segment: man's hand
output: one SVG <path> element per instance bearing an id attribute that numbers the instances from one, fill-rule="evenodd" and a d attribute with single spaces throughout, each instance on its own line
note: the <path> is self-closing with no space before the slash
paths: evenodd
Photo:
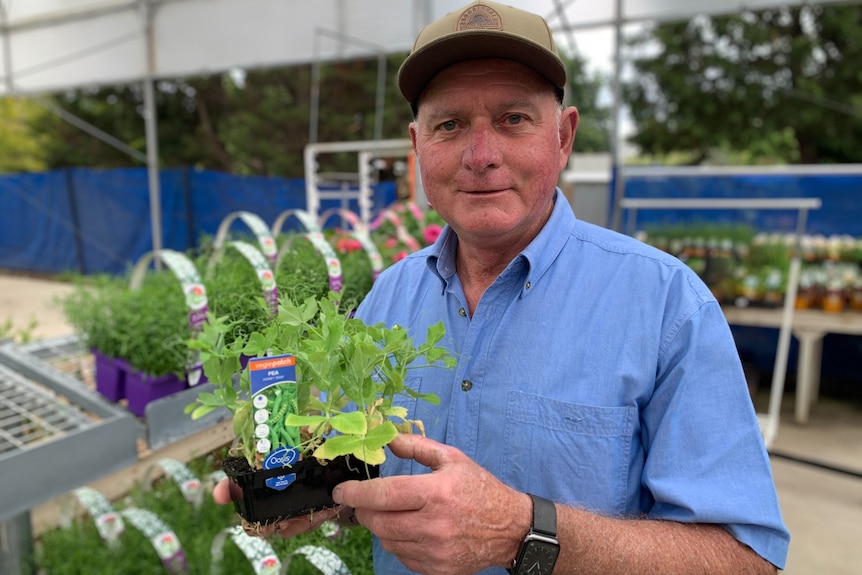
<path id="1" fill-rule="evenodd" d="M 418 435 L 402 435 L 389 444 L 394 455 L 413 460 L 431 468 L 432 473 L 418 476 L 396 476 L 360 481 L 348 481 L 334 488 L 333 498 L 336 503 L 355 508 L 356 518 L 379 538 L 383 548 L 393 554 L 410 570 L 429 575 L 455 575 L 475 573 L 490 566 L 510 567 L 524 536 L 530 528 L 532 513 L 529 497 L 506 486 L 458 450 Z"/>

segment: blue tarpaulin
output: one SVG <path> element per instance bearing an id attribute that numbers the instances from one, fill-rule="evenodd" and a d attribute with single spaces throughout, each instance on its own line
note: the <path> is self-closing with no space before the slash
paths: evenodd
<path id="1" fill-rule="evenodd" d="M 737 174 L 725 173 L 697 175 L 675 175 L 666 171 L 651 176 L 648 169 L 626 179 L 625 198 L 772 198 L 819 198 L 823 206 L 808 213 L 806 233 L 827 235 L 846 234 L 862 238 L 862 172 L 857 174 L 837 173 L 747 173 Z M 747 224 L 759 232 L 795 232 L 797 213 L 793 210 L 740 210 L 639 210 L 636 215 L 636 229 L 643 229 L 653 225 L 689 224 L 696 222 Z M 624 214 L 624 230 L 630 229 L 632 213 Z"/>
<path id="2" fill-rule="evenodd" d="M 152 249 L 149 190 L 146 168 L 102 170 L 74 168 L 41 173 L 0 176 L 0 269 L 37 273 L 124 273 L 142 255 Z M 253 212 L 270 225 L 286 209 L 305 209 L 305 182 L 301 179 L 245 177 L 203 170 L 171 169 L 160 173 L 162 247 L 183 251 L 196 246 L 203 236 L 215 234 L 222 219 L 233 211 Z M 395 200 L 395 182 L 380 182 L 374 189 L 374 205 L 380 210 Z M 323 200 L 321 210 L 342 205 L 340 200 Z M 355 200 L 351 200 L 346 207 L 358 212 Z"/>

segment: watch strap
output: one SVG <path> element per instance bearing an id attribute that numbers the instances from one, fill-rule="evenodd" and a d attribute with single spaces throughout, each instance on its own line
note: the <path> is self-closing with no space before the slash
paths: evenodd
<path id="1" fill-rule="evenodd" d="M 552 541 L 557 541 L 556 510 L 555 504 L 549 500 L 529 493 L 533 506 L 533 517 L 531 529 L 525 537 L 517 557 L 513 564 L 512 568 L 507 569 L 508 573 L 512 574 L 516 572 L 520 561 L 525 551 L 525 546 L 538 537 L 548 538 Z"/>
<path id="2" fill-rule="evenodd" d="M 554 503 L 547 499 L 531 494 L 530 494 L 533 504 L 533 520 L 531 532 L 540 534 L 555 538 L 557 534 L 556 509 Z"/>

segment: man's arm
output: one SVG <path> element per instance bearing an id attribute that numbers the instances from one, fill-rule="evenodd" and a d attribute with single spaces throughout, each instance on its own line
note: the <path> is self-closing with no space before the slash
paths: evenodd
<path id="1" fill-rule="evenodd" d="M 395 456 L 413 459 L 431 468 L 432 474 L 413 476 L 395 476 L 359 482 L 347 482 L 336 487 L 332 497 L 336 502 L 355 508 L 356 518 L 378 537 L 383 548 L 397 557 L 408 569 L 428 575 L 468 575 L 492 566 L 510 567 L 531 524 L 532 506 L 529 496 L 511 489 L 456 449 L 419 436 L 399 436 L 390 446 Z M 720 527 L 641 519 L 612 519 L 557 504 L 561 552 L 554 571 L 555 575 L 624 574 L 636 573 L 655 575 L 766 574 L 775 573 L 775 568 Z"/>
<path id="2" fill-rule="evenodd" d="M 726 530 L 716 525 L 691 524 L 643 519 L 611 519 L 575 509 L 557 505 L 558 517 L 558 535 L 561 541 L 561 552 L 554 571 L 555 575 L 575 574 L 584 575 L 622 573 L 637 573 L 643 575 L 674 574 L 706 575 L 711 574 L 762 575 L 775 574 L 777 569 L 747 546 L 739 542 Z"/>

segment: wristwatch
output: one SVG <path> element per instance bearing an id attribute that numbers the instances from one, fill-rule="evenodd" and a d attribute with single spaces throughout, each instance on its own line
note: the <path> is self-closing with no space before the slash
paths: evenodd
<path id="1" fill-rule="evenodd" d="M 550 500 L 530 494 L 533 504 L 533 519 L 531 528 L 524 540 L 517 558 L 508 573 L 514 575 L 550 575 L 555 565 L 560 549 L 557 533 L 555 504 Z"/>

